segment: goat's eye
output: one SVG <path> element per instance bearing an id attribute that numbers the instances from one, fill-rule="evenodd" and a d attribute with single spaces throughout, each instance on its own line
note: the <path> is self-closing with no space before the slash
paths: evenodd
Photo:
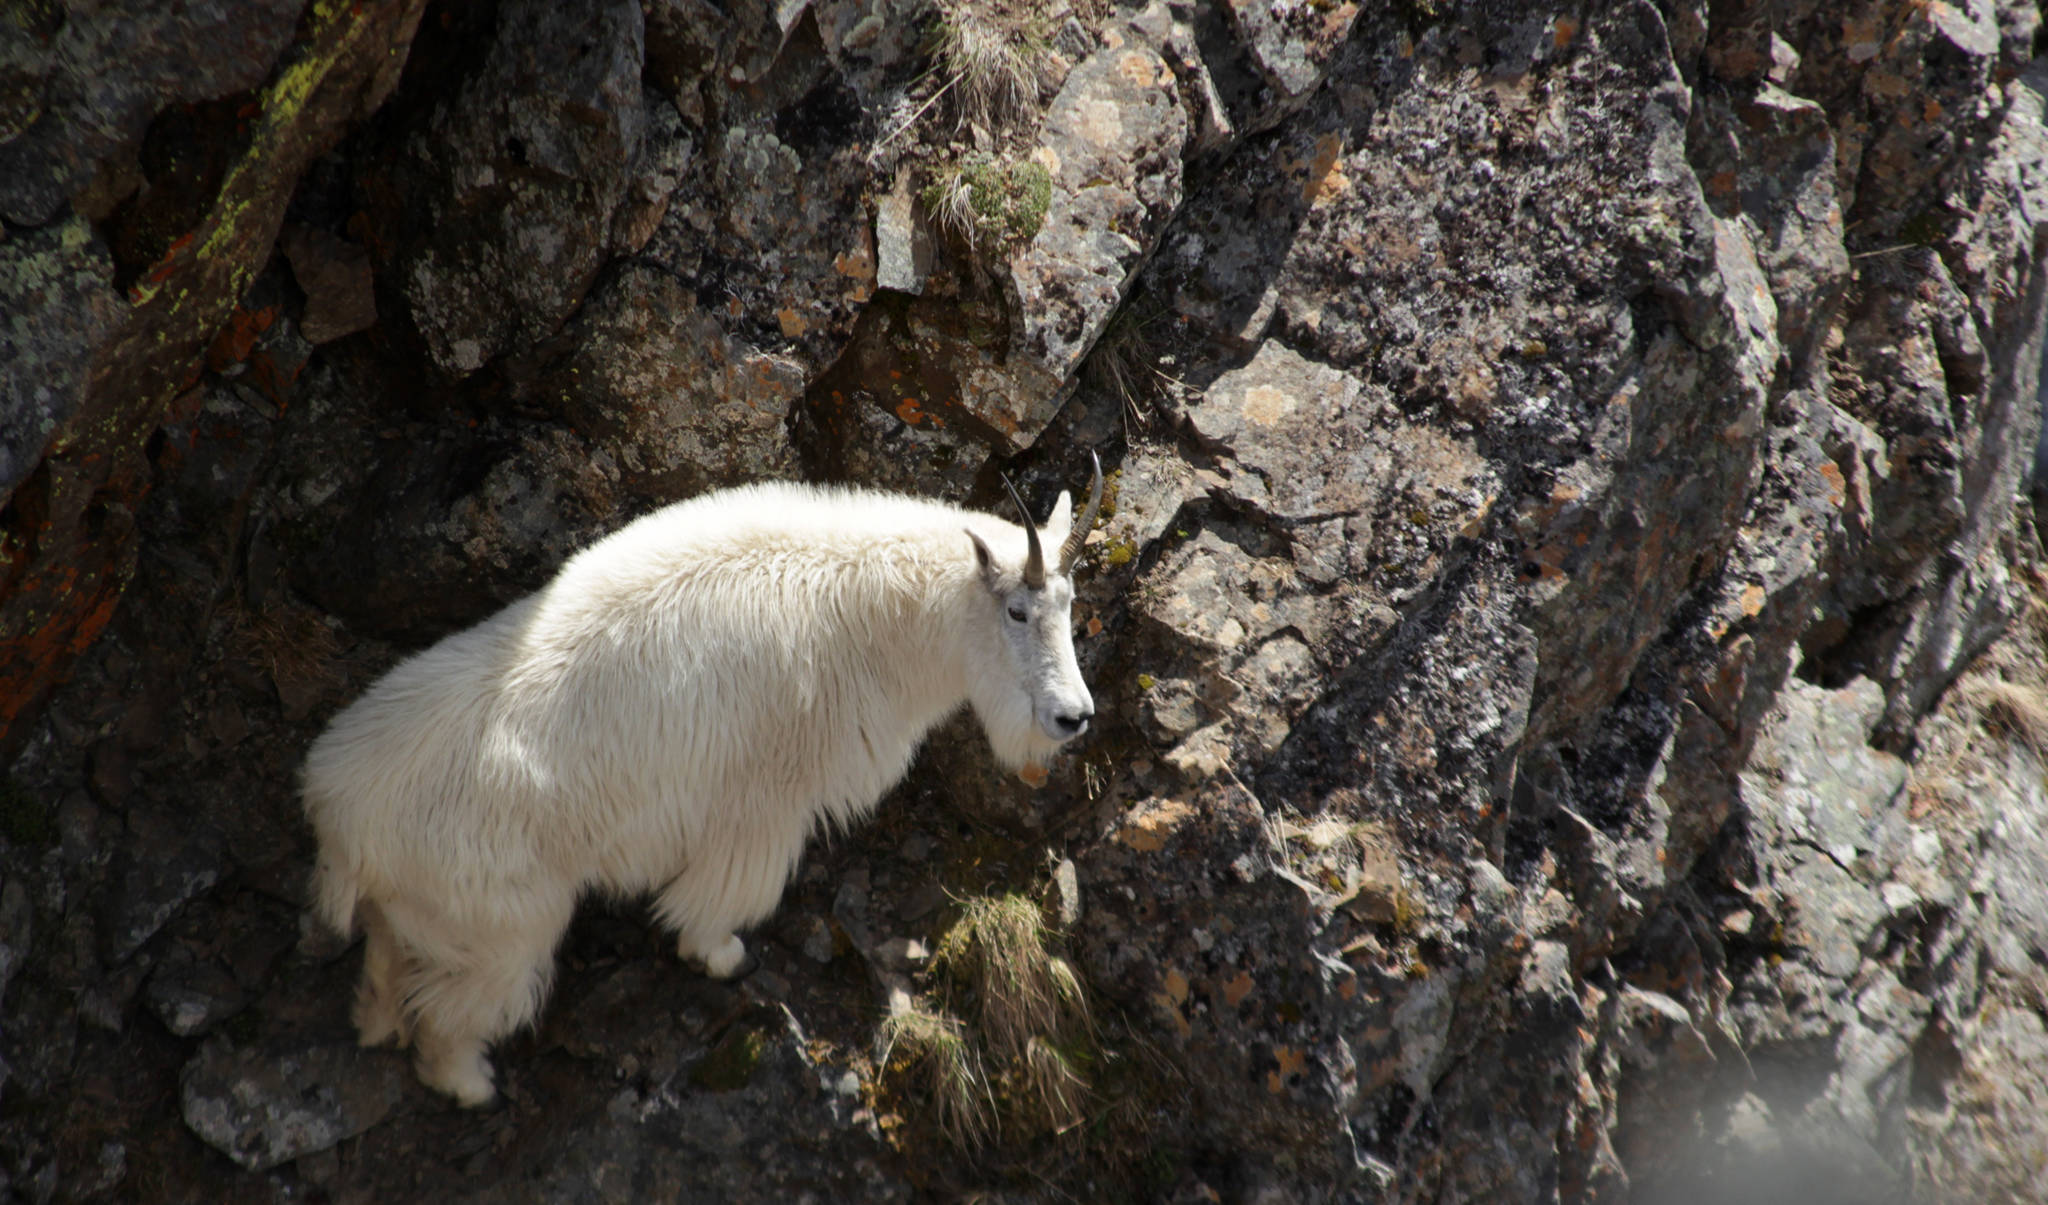
<path id="1" fill-rule="evenodd" d="M 1008 615 L 1011 620 L 1018 622 L 1025 622 L 1028 617 L 1025 608 L 1019 605 L 1012 605 L 1008 606 Z"/>

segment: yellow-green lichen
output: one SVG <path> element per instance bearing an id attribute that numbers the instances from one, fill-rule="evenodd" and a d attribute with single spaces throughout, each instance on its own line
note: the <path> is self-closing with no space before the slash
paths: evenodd
<path id="1" fill-rule="evenodd" d="M 243 179 L 271 169 L 280 143 L 353 42 L 339 26 L 361 18 L 357 6 L 337 0 L 322 0 L 314 5 L 310 33 L 299 44 L 313 53 L 287 64 L 264 90 L 259 125 L 248 151 L 229 169 L 218 194 L 225 208 L 214 216 L 214 226 L 197 252 L 200 258 L 208 258 L 245 241 L 247 232 L 241 228 L 240 213 L 254 200 L 270 191 L 259 187 L 243 188 Z M 231 295 L 240 295 L 250 271 L 238 271 Z"/>
<path id="2" fill-rule="evenodd" d="M 691 1071 L 691 1083 L 709 1091 L 720 1092 L 733 1091 L 745 1085 L 765 1053 L 768 1045 L 767 1034 L 752 1025 L 741 1024 L 728 1031 Z"/>
<path id="3" fill-rule="evenodd" d="M 1412 937 L 1417 933 L 1424 918 L 1421 905 L 1404 886 L 1396 889 L 1393 901 L 1392 932 L 1401 937 Z"/>

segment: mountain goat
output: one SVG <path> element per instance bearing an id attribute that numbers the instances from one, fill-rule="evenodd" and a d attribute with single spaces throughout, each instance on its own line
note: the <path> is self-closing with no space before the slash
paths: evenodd
<path id="1" fill-rule="evenodd" d="M 678 934 L 678 951 L 720 978 L 740 971 L 746 952 L 737 932 L 770 916 L 813 828 L 858 821 L 902 778 L 927 731 L 964 703 L 972 705 L 998 758 L 1013 767 L 1040 760 L 1088 727 L 1094 704 L 1077 666 L 1071 632 L 1072 566 L 1100 505 L 1100 462 L 1080 521 L 1063 492 L 1041 534 L 1011 489 L 1024 524 L 917 499 L 850 489 L 770 483 L 716 493 L 654 511 L 574 556 L 542 590 L 399 664 L 333 720 L 307 754 L 302 793 L 320 847 L 313 888 L 317 913 L 340 933 L 366 930 L 365 964 L 352 1015 L 363 1045 L 414 1043 L 420 1079 L 470 1107 L 494 1097 L 487 1045 L 531 1020 L 550 988 L 555 950 L 581 893 L 653 894 L 656 919 Z M 1059 548 L 1049 564 L 1040 540 Z"/>

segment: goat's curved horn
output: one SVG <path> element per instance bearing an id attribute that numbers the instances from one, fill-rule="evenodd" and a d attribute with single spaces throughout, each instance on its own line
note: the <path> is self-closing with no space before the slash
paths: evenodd
<path id="1" fill-rule="evenodd" d="M 1097 517 L 1104 487 L 1098 454 L 1091 450 L 1092 480 L 1088 503 L 1083 513 L 1074 519 L 1068 535 L 1060 550 L 1057 570 L 1063 575 L 1070 574 L 1073 566 Z"/>
<path id="2" fill-rule="evenodd" d="M 1003 474 L 1001 478 L 1018 512 L 1028 540 L 1028 555 L 1023 571 L 1023 581 L 1026 586 L 1035 589 L 1043 588 L 1045 581 L 1045 564 L 1041 545 L 1035 524 L 1028 510 L 1007 476 Z"/>

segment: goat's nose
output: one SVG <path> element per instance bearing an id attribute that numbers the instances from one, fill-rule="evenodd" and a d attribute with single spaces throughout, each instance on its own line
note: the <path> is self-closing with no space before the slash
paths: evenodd
<path id="1" fill-rule="evenodd" d="M 1068 736 L 1078 735 L 1086 729 L 1092 712 L 1087 713 L 1060 715 L 1055 717 L 1055 723 L 1062 733 Z"/>

